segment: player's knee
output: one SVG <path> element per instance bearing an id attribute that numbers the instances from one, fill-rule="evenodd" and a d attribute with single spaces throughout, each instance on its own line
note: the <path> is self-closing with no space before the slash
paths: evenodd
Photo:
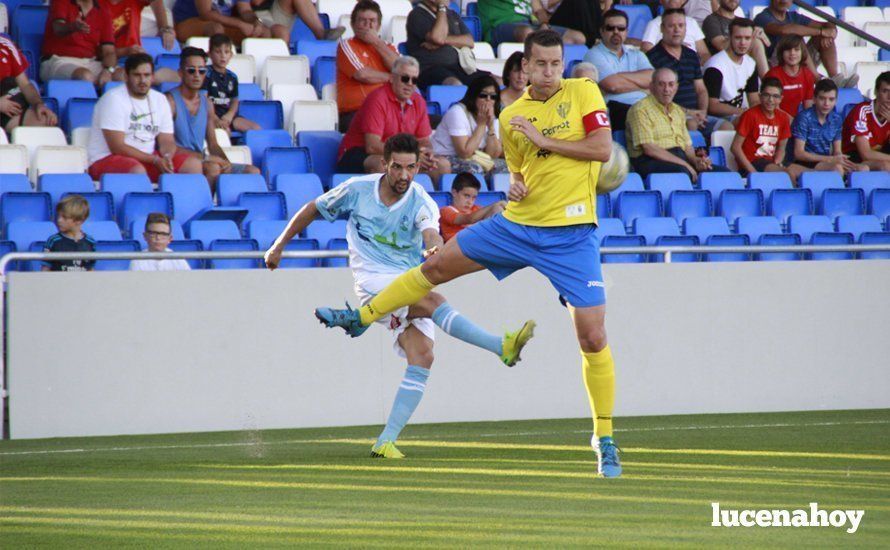
<path id="1" fill-rule="evenodd" d="M 606 332 L 604 326 L 598 326 L 587 329 L 584 333 L 579 335 L 579 344 L 583 351 L 587 353 L 594 352 L 598 352 L 604 349 L 607 344 Z"/>
<path id="2" fill-rule="evenodd" d="M 445 274 L 444 270 L 445 266 L 443 262 L 440 254 L 436 254 L 427 259 L 421 266 L 421 271 L 430 283 L 437 284 L 445 280 Z"/>

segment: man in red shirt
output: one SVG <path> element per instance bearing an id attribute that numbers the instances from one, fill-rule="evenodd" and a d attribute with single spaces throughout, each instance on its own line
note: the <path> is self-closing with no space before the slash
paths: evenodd
<path id="1" fill-rule="evenodd" d="M 845 119 L 842 131 L 842 152 L 850 156 L 850 160 L 867 165 L 872 170 L 879 170 L 890 171 L 890 71 L 885 71 L 878 76 L 875 83 L 875 99 L 870 102 L 864 102 L 855 106 Z"/>
<path id="2" fill-rule="evenodd" d="M 39 93 L 30 81 L 26 73 L 29 63 L 13 42 L 4 36 L 0 35 L 0 126 L 9 134 L 16 126 L 54 126 L 58 122 L 56 116 L 43 102 Z"/>
<path id="3" fill-rule="evenodd" d="M 338 173 L 384 173 L 383 154 L 384 142 L 394 134 L 407 133 L 416 137 L 421 147 L 420 172 L 428 173 L 435 182 L 441 174 L 450 173 L 451 166 L 446 158 L 433 156 L 430 139 L 432 132 L 427 111 L 427 104 L 416 88 L 420 65 L 414 57 L 402 56 L 393 63 L 390 84 L 373 91 L 356 114 L 339 148 L 337 168 Z"/>
<path id="4" fill-rule="evenodd" d="M 175 44 L 175 34 L 168 21 L 163 0 L 105 0 L 105 6 L 111 19 L 114 38 L 115 53 L 119 57 L 124 57 L 138 53 L 145 53 L 141 40 L 141 17 L 143 8 L 150 5 L 158 26 L 158 35 L 162 40 L 163 47 L 167 50 L 172 50 Z M 176 71 L 164 68 L 159 68 L 154 73 L 154 82 L 180 82 L 179 76 Z M 114 79 L 124 81 L 124 72 L 117 72 Z"/>
<path id="5" fill-rule="evenodd" d="M 731 148 L 741 172 L 745 175 L 756 172 L 787 172 L 783 165 L 787 140 L 791 137 L 790 116 L 778 108 L 782 98 L 783 88 L 782 84 L 777 78 L 769 77 L 763 79 L 760 89 L 760 104 L 749 109 L 740 116 L 736 129 L 737 133 L 732 143 Z M 795 174 L 789 174 L 794 179 Z"/>
<path id="6" fill-rule="evenodd" d="M 85 80 L 101 85 L 109 81 L 118 68 L 111 18 L 107 9 L 93 0 L 52 0 L 45 28 L 40 74 L 41 80 L 60 79 L 74 79 Z"/>
<path id="7" fill-rule="evenodd" d="M 481 184 L 474 174 L 467 172 L 461 172 L 453 181 L 451 190 L 452 204 L 440 209 L 440 231 L 444 241 L 448 241 L 460 231 L 470 225 L 493 216 L 503 211 L 506 206 L 506 201 L 498 201 L 484 208 L 474 204 L 481 188 Z"/>

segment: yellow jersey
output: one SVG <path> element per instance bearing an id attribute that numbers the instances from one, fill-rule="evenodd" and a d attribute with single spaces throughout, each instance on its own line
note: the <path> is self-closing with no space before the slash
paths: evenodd
<path id="1" fill-rule="evenodd" d="M 521 174 L 529 191 L 527 196 L 519 202 L 508 202 L 504 215 L 510 221 L 524 225 L 550 227 L 596 223 L 596 186 L 602 162 L 573 159 L 536 146 L 520 132 L 513 130 L 508 122 L 512 117 L 521 116 L 527 119 L 545 136 L 568 141 L 582 140 L 594 129 L 610 127 L 606 106 L 597 83 L 586 79 L 563 79 L 559 90 L 547 100 L 535 100 L 530 97 L 529 89 L 516 101 L 502 111 L 499 117 L 500 132 L 507 165 L 511 172 Z"/>

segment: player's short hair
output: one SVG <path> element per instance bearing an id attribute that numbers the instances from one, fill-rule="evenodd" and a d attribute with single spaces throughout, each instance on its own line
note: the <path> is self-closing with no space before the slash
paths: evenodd
<path id="1" fill-rule="evenodd" d="M 60 200 L 56 207 L 56 216 L 60 215 L 72 220 L 79 221 L 84 221 L 89 217 L 90 211 L 89 203 L 84 197 L 75 194 L 66 196 Z"/>
<path id="2" fill-rule="evenodd" d="M 611 8 L 602 14 L 602 26 L 604 26 L 606 19 L 610 18 L 619 17 L 624 19 L 626 25 L 629 25 L 629 19 L 627 13 L 621 10 L 615 8 Z"/>
<path id="3" fill-rule="evenodd" d="M 354 7 L 350 16 L 350 23 L 354 25 L 356 21 L 358 14 L 363 11 L 372 11 L 376 13 L 378 17 L 378 23 L 382 23 L 382 17 L 383 17 L 381 9 L 378 3 L 372 0 L 359 0 Z"/>
<path id="4" fill-rule="evenodd" d="M 778 78 L 774 77 L 767 77 L 762 80 L 760 88 L 760 92 L 763 93 L 765 89 L 769 87 L 776 88 L 782 93 L 784 89 L 782 82 Z"/>
<path id="5" fill-rule="evenodd" d="M 880 88 L 881 84 L 885 84 L 890 85 L 890 71 L 885 71 L 880 74 L 876 79 L 874 91 L 875 95 Z"/>
<path id="6" fill-rule="evenodd" d="M 394 135 L 387 139 L 384 145 L 384 160 L 389 161 L 394 153 L 412 153 L 419 158 L 420 150 L 419 145 L 415 136 L 405 133 L 402 133 Z"/>
<path id="7" fill-rule="evenodd" d="M 233 42 L 231 38 L 225 34 L 221 33 L 218 33 L 210 37 L 209 44 L 209 49 L 212 50 L 221 46 L 227 45 L 233 48 Z"/>
<path id="8" fill-rule="evenodd" d="M 147 216 L 144 228 L 147 232 L 150 224 L 165 224 L 171 226 L 170 220 L 168 216 L 164 213 L 160 212 L 152 212 Z"/>
<path id="9" fill-rule="evenodd" d="M 199 57 L 206 61 L 207 57 L 206 51 L 205 53 L 203 49 L 197 47 L 189 46 L 182 49 L 180 56 L 180 68 L 185 67 L 187 60 L 192 57 Z"/>
<path id="10" fill-rule="evenodd" d="M 509 81 L 511 73 L 515 70 L 521 70 L 522 68 L 521 62 L 523 57 L 523 53 L 518 51 L 511 54 L 507 59 L 504 65 L 502 77 L 506 85 Z"/>
<path id="11" fill-rule="evenodd" d="M 755 25 L 751 19 L 739 17 L 735 17 L 730 23 L 729 28 L 729 32 L 730 36 L 732 35 L 734 28 L 751 28 L 753 32 Z"/>
<path id="12" fill-rule="evenodd" d="M 526 38 L 524 44 L 524 50 L 523 54 L 526 59 L 531 59 L 532 45 L 538 45 L 542 47 L 551 47 L 558 46 L 564 51 L 563 41 L 561 36 L 557 32 L 550 29 L 543 29 L 530 33 Z"/>
<path id="13" fill-rule="evenodd" d="M 149 64 L 153 73 L 154 69 L 154 63 L 152 57 L 145 53 L 138 53 L 128 57 L 124 66 L 125 72 L 128 74 L 135 70 L 140 66 L 144 64 Z"/>
<path id="14" fill-rule="evenodd" d="M 453 181 L 451 188 L 452 192 L 458 192 L 467 187 L 473 188 L 479 191 L 481 188 L 481 184 L 474 174 L 467 172 L 459 172 Z"/>
<path id="15" fill-rule="evenodd" d="M 776 48 L 776 56 L 778 65 L 783 65 L 784 61 L 784 53 L 789 50 L 796 48 L 799 48 L 801 52 L 801 60 L 800 65 L 804 66 L 808 59 L 808 48 L 801 36 L 793 34 L 782 36 L 782 38 L 778 41 Z"/>
<path id="16" fill-rule="evenodd" d="M 820 93 L 827 93 L 833 91 L 836 93 L 838 92 L 838 87 L 836 83 L 832 80 L 828 78 L 825 78 L 820 80 L 815 84 L 814 89 L 814 95 L 818 95 Z"/>

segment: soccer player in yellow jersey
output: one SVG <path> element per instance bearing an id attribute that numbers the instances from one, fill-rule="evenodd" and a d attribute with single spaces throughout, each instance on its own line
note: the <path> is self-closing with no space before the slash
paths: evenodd
<path id="1" fill-rule="evenodd" d="M 530 86 L 520 98 L 502 111 L 499 119 L 506 159 L 511 174 L 510 201 L 504 213 L 470 226 L 444 245 L 441 251 L 397 278 L 361 309 L 318 308 L 315 315 L 329 327 L 339 326 L 354 337 L 363 333 L 371 323 L 396 309 L 418 302 L 437 285 L 486 268 L 500 280 L 529 265 L 547 277 L 569 306 L 583 357 L 583 375 L 594 418 L 593 445 L 600 475 L 617 478 L 622 473 L 617 448 L 612 438 L 612 414 L 614 402 L 614 364 L 604 328 L 605 302 L 598 241 L 594 234 L 596 219 L 596 184 L 602 162 L 609 160 L 612 144 L 610 123 L 599 87 L 589 79 L 563 79 L 563 45 L 560 36 L 552 30 L 541 30 L 528 35 L 524 45 L 523 70 L 528 74 Z"/>

